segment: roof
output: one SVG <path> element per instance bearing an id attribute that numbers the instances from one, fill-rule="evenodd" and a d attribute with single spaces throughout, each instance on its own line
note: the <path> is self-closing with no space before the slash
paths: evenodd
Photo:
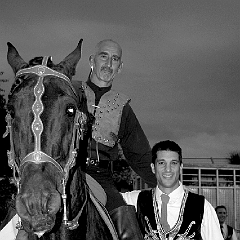
<path id="1" fill-rule="evenodd" d="M 240 164 L 236 165 L 237 164 L 231 164 L 229 159 L 227 158 L 183 158 L 183 166 L 186 167 L 198 167 L 215 168 L 232 168 L 236 169 L 236 168 L 240 169 Z"/>

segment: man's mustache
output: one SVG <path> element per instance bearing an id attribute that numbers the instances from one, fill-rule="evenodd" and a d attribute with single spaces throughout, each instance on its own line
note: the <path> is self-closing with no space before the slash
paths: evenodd
<path id="1" fill-rule="evenodd" d="M 106 66 L 102 66 L 101 69 L 101 71 L 109 71 L 107 72 L 111 73 L 114 71 L 112 69 Z"/>

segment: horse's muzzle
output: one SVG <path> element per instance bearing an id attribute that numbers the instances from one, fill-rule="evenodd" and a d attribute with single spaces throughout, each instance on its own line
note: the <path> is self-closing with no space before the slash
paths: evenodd
<path id="1" fill-rule="evenodd" d="M 59 193 L 49 194 L 49 197 L 43 196 L 39 194 L 35 194 L 31 193 L 32 194 L 22 194 L 24 195 L 18 194 L 16 201 L 16 210 L 22 221 L 22 225 L 27 232 L 32 232 L 36 233 L 40 232 L 43 233 L 48 232 L 52 229 L 55 224 L 56 214 L 59 210 L 61 205 L 61 198 Z"/>
<path id="2" fill-rule="evenodd" d="M 31 223 L 26 221 L 23 221 L 22 224 L 24 228 L 27 232 L 33 232 L 38 235 L 38 234 L 43 233 L 40 235 L 44 235 L 43 234 L 50 231 L 53 227 L 55 223 L 55 216 L 51 216 L 46 214 L 42 214 L 44 215 L 33 216 L 31 220 Z"/>

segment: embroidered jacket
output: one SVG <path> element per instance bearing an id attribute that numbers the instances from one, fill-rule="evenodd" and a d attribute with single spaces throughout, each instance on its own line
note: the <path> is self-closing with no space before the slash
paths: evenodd
<path id="1" fill-rule="evenodd" d="M 98 106 L 95 106 L 95 95 L 91 88 L 87 86 L 87 84 L 82 81 L 82 85 L 88 100 L 87 103 L 88 107 L 88 111 L 94 115 L 95 119 L 94 124 L 92 128 L 92 138 L 96 141 L 105 145 L 112 147 L 116 144 L 116 140 L 112 136 L 112 132 L 116 136 L 118 136 L 118 133 L 122 115 L 122 110 L 126 103 L 130 101 L 128 97 L 121 93 L 116 92 L 115 90 L 111 90 L 104 94 L 101 98 Z"/>
<path id="2" fill-rule="evenodd" d="M 105 99 L 109 95 L 112 106 L 115 105 L 114 95 L 118 92 L 111 90 L 111 87 L 107 88 L 101 88 L 95 85 L 88 79 L 87 83 L 76 80 L 72 81 L 72 83 L 77 93 L 82 92 L 87 95 L 87 104 L 90 112 L 94 110 L 92 105 L 97 105 L 95 115 L 98 119 L 94 126 L 98 129 L 93 129 L 94 133 L 91 134 L 96 137 L 89 139 L 88 152 L 91 159 L 100 159 L 100 161 L 114 161 L 118 159 L 119 149 L 119 144 L 112 145 L 117 142 L 121 143 L 122 150 L 127 162 L 138 175 L 151 187 L 156 186 L 156 179 L 150 168 L 151 158 L 151 149 L 147 138 L 134 112 L 129 103 L 129 99 L 124 94 L 120 94 L 116 101 L 119 105 L 118 109 L 113 108 L 113 111 L 108 105 L 105 109 L 103 104 L 107 104 L 109 99 Z M 106 116 L 109 121 L 110 119 L 111 128 L 105 127 L 108 125 L 104 123 Z M 110 132 L 118 133 L 115 139 L 111 138 Z M 100 123 L 106 129 L 106 133 L 100 130 Z M 113 121 L 112 118 L 113 112 L 117 113 Z M 106 112 L 100 113 L 102 107 Z M 110 109 L 108 114 L 107 108 Z M 111 92 L 110 96 L 107 92 Z M 101 140 L 96 138 L 101 137 Z M 83 86 L 85 86 L 85 91 L 83 87 Z M 101 108 L 97 107 L 101 105 Z"/>
<path id="3" fill-rule="evenodd" d="M 185 191 L 180 210 L 178 219 L 176 223 L 170 231 L 166 232 L 164 230 L 161 226 L 159 213 L 158 212 L 157 205 L 155 197 L 155 188 L 150 190 L 145 190 L 139 193 L 137 204 L 137 215 L 139 220 L 141 231 L 145 233 L 144 240 L 166 240 L 170 239 L 179 240 L 188 240 L 192 239 L 197 240 L 202 240 L 201 233 L 201 224 L 203 216 L 204 210 L 204 202 L 205 198 L 203 196 L 189 192 L 190 191 L 186 190 Z"/>

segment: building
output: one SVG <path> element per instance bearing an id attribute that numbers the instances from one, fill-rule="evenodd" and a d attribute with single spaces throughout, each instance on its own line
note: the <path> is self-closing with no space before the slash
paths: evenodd
<path id="1" fill-rule="evenodd" d="M 228 224 L 236 229 L 239 234 L 240 232 L 240 169 L 240 165 L 236 165 L 230 164 L 229 159 L 223 158 L 183 158 L 183 169 L 181 175 L 181 180 L 185 186 L 187 186 L 191 191 L 205 196 L 208 201 L 215 207 L 218 205 L 225 205 L 228 211 L 227 224 Z M 144 189 L 148 187 L 141 179 L 139 176 L 135 176 L 133 186 L 134 189 Z"/>

